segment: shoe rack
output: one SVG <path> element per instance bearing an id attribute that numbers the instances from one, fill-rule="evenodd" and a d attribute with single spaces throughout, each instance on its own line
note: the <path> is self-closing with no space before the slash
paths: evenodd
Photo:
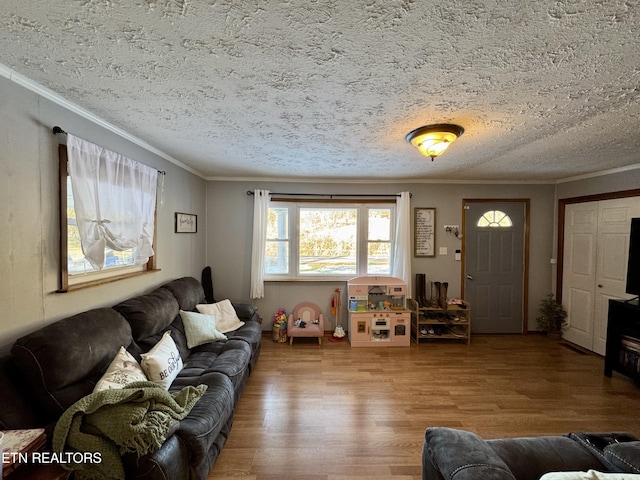
<path id="1" fill-rule="evenodd" d="M 464 341 L 470 346 L 471 330 L 471 308 L 468 302 L 460 300 L 460 303 L 448 303 L 444 304 L 444 308 L 437 306 L 420 306 L 416 300 L 412 299 L 407 299 L 411 312 L 411 338 L 419 346 L 421 341 L 430 340 L 457 340 Z"/>

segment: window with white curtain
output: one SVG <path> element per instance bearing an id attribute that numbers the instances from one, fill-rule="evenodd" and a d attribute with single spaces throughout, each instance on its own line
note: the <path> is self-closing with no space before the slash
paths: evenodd
<path id="1" fill-rule="evenodd" d="M 265 280 L 309 279 L 320 280 L 340 279 L 363 275 L 390 275 L 392 270 L 393 233 L 395 203 L 354 203 L 290 202 L 272 201 L 268 216 L 265 267 Z"/>
<path id="2" fill-rule="evenodd" d="M 66 144 L 59 147 L 60 164 L 61 290 L 101 283 L 138 274 L 155 268 L 153 245 L 155 238 L 157 170 L 69 135 Z M 75 154 L 75 161 L 80 163 L 75 165 L 69 163 Z"/>

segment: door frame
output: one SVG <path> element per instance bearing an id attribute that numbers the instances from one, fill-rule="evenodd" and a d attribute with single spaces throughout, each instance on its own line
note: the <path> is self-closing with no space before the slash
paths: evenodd
<path id="1" fill-rule="evenodd" d="M 522 334 L 526 335 L 528 331 L 528 294 L 529 272 L 530 231 L 530 198 L 462 198 L 462 230 L 461 259 L 462 263 L 461 268 L 461 295 L 464 300 L 465 296 L 466 262 L 466 237 L 465 233 L 466 225 L 466 207 L 468 203 L 493 203 L 497 202 L 508 203 L 521 203 L 524 207 L 524 236 L 523 255 L 524 263 L 522 295 Z"/>
<path id="2" fill-rule="evenodd" d="M 640 189 L 633 189 L 606 193 L 564 198 L 558 200 L 557 247 L 557 260 L 556 283 L 556 299 L 562 303 L 563 277 L 564 249 L 564 235 L 565 215 L 566 205 L 571 204 L 584 203 L 596 201 L 635 197 L 640 197 Z"/>

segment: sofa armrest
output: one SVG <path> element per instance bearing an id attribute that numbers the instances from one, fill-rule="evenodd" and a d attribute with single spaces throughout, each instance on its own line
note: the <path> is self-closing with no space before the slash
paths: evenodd
<path id="1" fill-rule="evenodd" d="M 15 360 L 12 356 L 8 355 L 0 358 L 0 406 L 0 430 L 4 430 L 30 428 L 40 427 L 46 423 L 44 419 L 40 418 L 40 410 L 33 396 L 28 389 L 15 364 Z"/>
<path id="2" fill-rule="evenodd" d="M 426 429 L 423 450 L 423 480 L 438 480 L 442 479 L 455 480 L 516 480 L 507 466 L 489 445 L 489 444 L 477 435 L 471 432 L 439 427 Z"/>
<path id="3" fill-rule="evenodd" d="M 260 318 L 258 313 L 258 308 L 252 305 L 243 303 L 231 303 L 241 321 L 255 321 L 260 323 Z"/>
<path id="4" fill-rule="evenodd" d="M 131 478 L 137 480 L 188 480 L 191 478 L 190 473 L 191 468 L 188 462 L 189 457 L 189 453 L 186 445 L 180 441 L 176 435 L 170 435 L 160 449 L 152 453 L 139 457 L 134 453 L 127 453 L 122 458 L 127 474 L 127 478 Z"/>

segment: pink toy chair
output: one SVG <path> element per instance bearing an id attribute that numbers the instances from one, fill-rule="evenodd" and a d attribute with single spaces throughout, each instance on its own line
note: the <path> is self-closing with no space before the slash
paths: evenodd
<path id="1" fill-rule="evenodd" d="M 290 340 L 290 345 L 292 345 L 294 337 L 318 337 L 318 345 L 322 345 L 322 338 L 324 334 L 324 318 L 318 306 L 310 302 L 303 302 L 296 305 L 289 317 L 287 324 L 287 334 Z M 298 319 L 305 323 L 304 327 L 295 326 Z"/>

